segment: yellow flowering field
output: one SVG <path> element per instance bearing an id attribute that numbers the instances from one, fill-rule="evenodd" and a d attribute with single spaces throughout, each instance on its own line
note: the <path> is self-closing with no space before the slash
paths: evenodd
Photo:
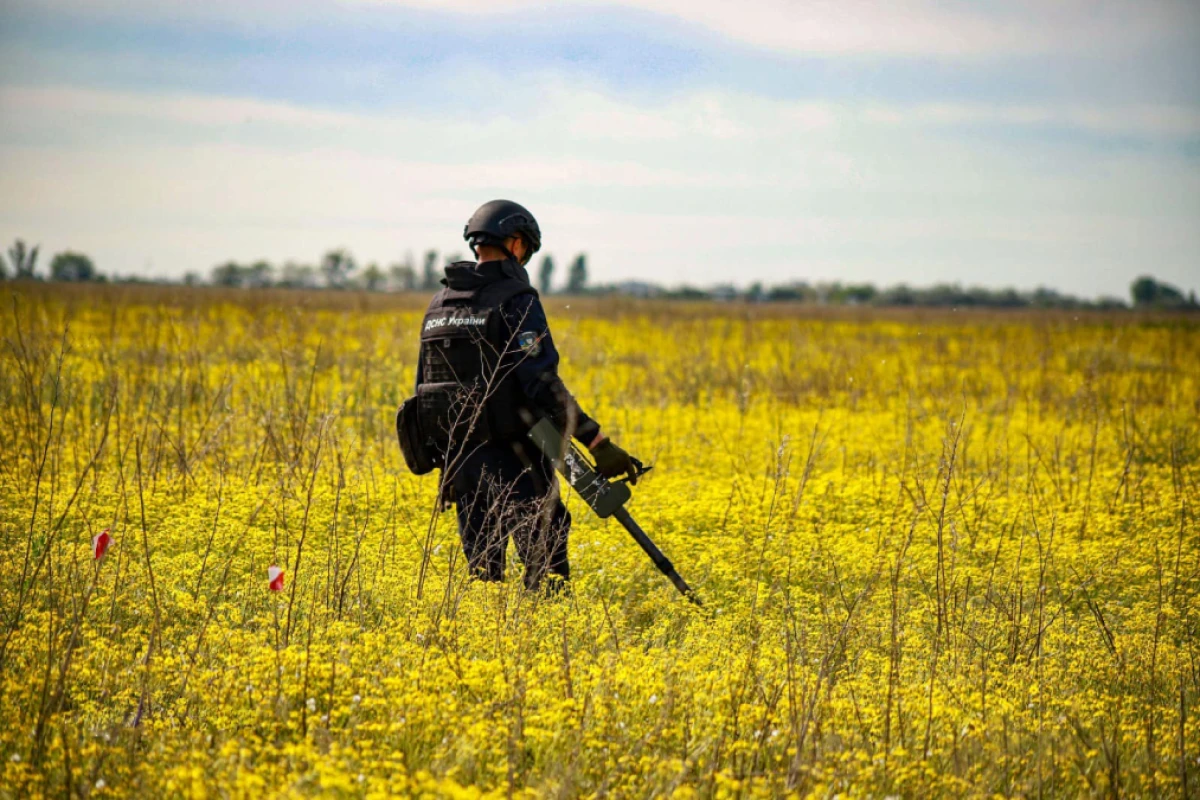
<path id="1" fill-rule="evenodd" d="M 501 586 L 468 580 L 452 515 L 434 513 L 435 480 L 407 474 L 393 436 L 393 409 L 411 391 L 422 297 L 124 287 L 87 291 L 10 285 L 0 290 L 4 318 L 0 381 L 0 792 L 5 797 L 519 796 L 720 797 L 1200 796 L 1200 523 L 1200 326 L 1194 319 L 1073 313 L 827 312 L 760 306 L 554 299 L 547 305 L 568 385 L 618 442 L 656 468 L 636 489 L 629 509 L 706 601 L 702 609 L 685 602 L 616 523 L 599 521 L 571 496 L 573 592 L 548 597 L 524 592 L 514 574 Z M 268 566 L 284 569 L 283 591 L 268 591 Z M 112 545 L 97 561 L 92 540 L 107 529 Z"/>

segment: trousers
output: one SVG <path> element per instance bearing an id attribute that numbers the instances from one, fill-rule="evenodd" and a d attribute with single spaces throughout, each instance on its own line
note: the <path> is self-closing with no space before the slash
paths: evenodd
<path id="1" fill-rule="evenodd" d="M 446 477 L 454 489 L 459 535 L 472 575 L 484 581 L 503 581 L 505 576 L 507 543 L 511 537 L 524 568 L 524 583 L 527 589 L 537 589 L 548 573 L 569 581 L 570 573 L 567 546 L 571 522 L 570 514 L 559 497 L 553 463 L 532 445 L 517 441 L 484 444 L 464 451 L 452 464 Z"/>

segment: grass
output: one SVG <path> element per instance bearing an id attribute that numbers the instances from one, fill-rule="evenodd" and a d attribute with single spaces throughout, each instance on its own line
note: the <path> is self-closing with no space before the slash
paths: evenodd
<path id="1" fill-rule="evenodd" d="M 696 610 L 679 597 L 620 528 L 595 519 L 572 497 L 574 593 L 551 599 L 467 580 L 452 517 L 433 513 L 434 481 L 405 474 L 391 426 L 395 405 L 411 390 L 422 297 L 307 292 L 4 285 L 0 387 L 0 674 L 2 796 L 519 795 L 556 796 L 1186 796 L 1200 790 L 1200 676 L 1196 600 L 1199 584 L 1200 326 L 1186 318 L 1125 314 L 880 311 L 555 298 L 547 305 L 568 384 L 617 441 L 657 468 L 636 490 L 630 510 L 707 602 Z M 103 561 L 91 559 L 91 538 L 107 528 L 115 540 Z M 284 592 L 267 591 L 267 566 L 286 569 Z"/>

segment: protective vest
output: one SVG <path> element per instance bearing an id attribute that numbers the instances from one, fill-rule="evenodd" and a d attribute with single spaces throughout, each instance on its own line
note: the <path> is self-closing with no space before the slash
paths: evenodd
<path id="1" fill-rule="evenodd" d="M 502 305 L 518 295 L 537 292 L 528 283 L 508 277 L 471 289 L 461 290 L 446 287 L 435 295 L 423 320 L 421 334 L 422 383 L 417 389 L 418 416 L 422 435 L 440 455 L 463 445 L 512 440 L 524 435 L 526 428 L 518 412 L 526 399 L 507 355 L 517 351 L 502 314 Z"/>

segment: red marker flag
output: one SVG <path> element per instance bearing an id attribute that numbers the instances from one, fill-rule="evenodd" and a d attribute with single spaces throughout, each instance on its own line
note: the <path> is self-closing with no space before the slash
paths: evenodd
<path id="1" fill-rule="evenodd" d="M 273 565 L 268 568 L 269 585 L 269 589 L 274 592 L 282 591 L 284 582 L 284 572 L 282 568 Z"/>
<path id="2" fill-rule="evenodd" d="M 112 541 L 113 540 L 107 528 L 93 538 L 92 543 L 94 560 L 99 560 L 103 558 Z"/>

